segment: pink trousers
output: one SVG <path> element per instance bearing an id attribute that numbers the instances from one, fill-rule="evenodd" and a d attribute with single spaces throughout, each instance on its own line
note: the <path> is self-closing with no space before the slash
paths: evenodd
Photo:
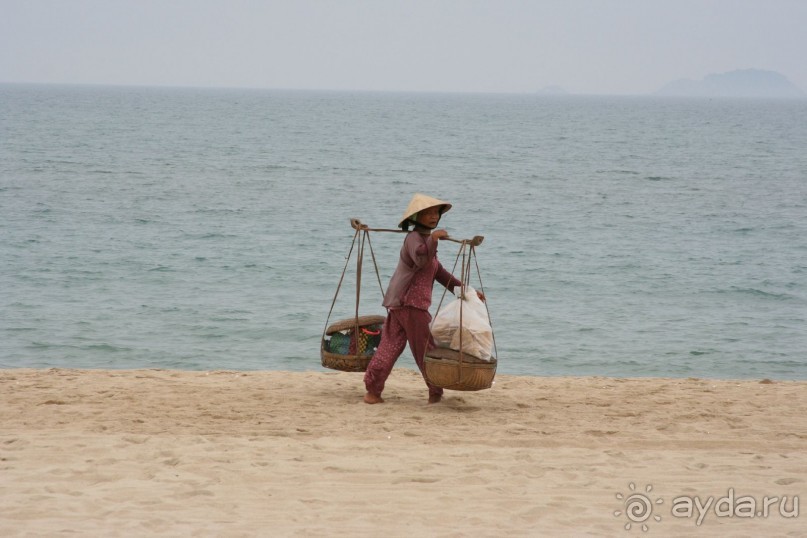
<path id="1" fill-rule="evenodd" d="M 426 382 L 430 396 L 443 394 L 443 389 L 429 383 L 425 377 L 423 361 L 426 351 L 435 346 L 429 327 L 431 316 L 427 311 L 409 307 L 402 307 L 389 310 L 383 328 L 381 341 L 365 373 L 364 380 L 367 392 L 379 396 L 383 392 L 386 380 L 390 374 L 395 363 L 403 351 L 408 342 L 417 365 Z"/>

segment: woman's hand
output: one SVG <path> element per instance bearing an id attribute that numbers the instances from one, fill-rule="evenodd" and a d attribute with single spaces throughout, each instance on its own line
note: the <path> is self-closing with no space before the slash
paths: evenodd
<path id="1" fill-rule="evenodd" d="M 482 291 L 478 290 L 473 290 L 476 292 L 477 296 L 482 302 L 486 302 L 486 297 L 484 293 Z M 460 286 L 457 286 L 451 290 L 450 291 L 459 297 L 458 293 L 462 293 L 461 290 Z"/>
<path id="2" fill-rule="evenodd" d="M 439 240 L 444 239 L 448 237 L 448 232 L 444 229 L 439 229 L 432 232 L 431 237 L 435 240 Z"/>

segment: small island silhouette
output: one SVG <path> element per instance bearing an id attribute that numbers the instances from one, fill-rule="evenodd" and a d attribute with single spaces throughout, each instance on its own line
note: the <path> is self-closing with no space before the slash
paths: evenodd
<path id="1" fill-rule="evenodd" d="M 773 71 L 757 69 L 744 69 L 716 74 L 711 74 L 700 80 L 682 79 L 671 82 L 659 89 L 655 94 L 661 96 L 699 97 L 732 97 L 755 98 L 806 98 L 807 94 L 788 80 L 784 75 Z"/>

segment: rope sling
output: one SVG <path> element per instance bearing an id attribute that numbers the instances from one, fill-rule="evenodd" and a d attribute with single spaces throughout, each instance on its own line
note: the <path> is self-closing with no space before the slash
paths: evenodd
<path id="1" fill-rule="evenodd" d="M 370 237 L 371 232 L 409 233 L 405 230 L 393 229 L 371 228 L 355 218 L 349 220 L 355 231 L 346 260 L 326 321 L 321 340 L 321 362 L 324 367 L 343 371 L 356 372 L 365 371 L 380 341 L 385 316 L 360 316 L 361 282 L 365 251 L 365 246 L 369 248 L 382 298 L 385 294 Z M 471 239 L 456 239 L 448 237 L 442 239 L 461 244 L 451 272 L 455 272 L 461 257 L 461 285 L 458 297 L 462 298 L 459 310 L 459 350 L 437 347 L 427 351 L 424 361 L 424 373 L 429 382 L 445 389 L 470 391 L 491 388 L 496 371 L 498 355 L 487 303 L 484 302 L 493 342 L 493 354 L 489 361 L 480 359 L 463 351 L 463 305 L 466 291 L 469 287 L 473 261 L 482 294 L 484 290 L 475 250 L 485 238 L 481 236 L 475 236 Z M 356 267 L 356 299 L 354 316 L 328 325 L 345 278 L 350 261 L 357 244 Z M 435 316 L 439 314 L 448 289 L 443 291 Z"/>

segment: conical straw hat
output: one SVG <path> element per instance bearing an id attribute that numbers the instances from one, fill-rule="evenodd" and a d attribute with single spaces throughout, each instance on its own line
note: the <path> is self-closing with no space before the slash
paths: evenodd
<path id="1" fill-rule="evenodd" d="M 398 225 L 400 227 L 412 216 L 420 211 L 437 206 L 443 206 L 441 213 L 441 215 L 448 211 L 452 206 L 452 204 L 417 192 L 410 201 L 402 218 Z"/>

